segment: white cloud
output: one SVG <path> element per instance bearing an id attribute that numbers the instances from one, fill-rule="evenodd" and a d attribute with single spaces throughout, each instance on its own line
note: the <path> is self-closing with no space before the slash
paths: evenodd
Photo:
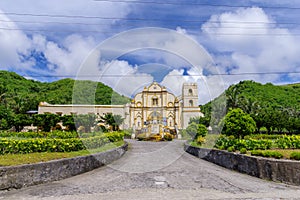
<path id="1" fill-rule="evenodd" d="M 185 81 L 186 83 L 187 78 L 182 75 L 184 71 L 184 70 L 173 69 L 168 75 L 166 75 L 160 84 L 163 85 L 171 92 L 175 95 L 177 96 L 181 95 L 182 89 L 182 85 Z"/>
<path id="2" fill-rule="evenodd" d="M 190 75 L 188 76 L 183 76 L 183 74 L 184 70 L 181 70 L 175 69 L 168 74 L 163 80 L 161 84 L 167 87 L 169 91 L 176 95 L 176 96 L 180 96 L 182 93 L 182 87 L 183 83 L 189 82 L 192 83 L 197 83 L 198 85 L 199 104 L 204 104 L 220 95 L 228 86 L 226 86 L 221 76 L 204 76 L 201 70 L 201 69 L 196 68 L 194 67 L 189 70 L 186 72 Z"/>
<path id="3" fill-rule="evenodd" d="M 98 43 L 104 36 L 104 34 L 96 33 L 89 33 L 90 36 L 82 36 L 86 33 L 80 31 L 99 30 L 104 30 L 109 31 L 112 25 L 120 18 L 125 17 L 130 11 L 130 6 L 127 4 L 117 4 L 109 2 L 93 2 L 87 3 L 81 0 L 51 1 L 39 1 L 35 2 L 33 7 L 31 1 L 23 0 L 17 0 L 13 2 L 7 1 L 1 1 L 0 6 L 3 12 L 0 9 L 0 23 L 1 27 L 0 32 L 0 63 L 1 69 L 8 69 L 20 72 L 21 71 L 39 73 L 46 73 L 49 75 L 71 75 L 76 74 L 80 66 L 84 59 L 96 45 L 95 37 Z M 114 16 L 116 20 L 103 20 L 99 18 L 87 18 L 41 17 L 35 17 L 27 15 L 22 16 L 14 15 L 7 15 L 4 13 L 27 13 L 53 15 L 86 16 Z M 37 52 L 45 56 L 46 60 L 46 68 L 38 67 L 34 67 L 36 64 L 39 65 L 39 61 L 30 53 Z M 26 31 L 26 29 L 41 30 L 51 30 L 48 32 L 40 32 L 43 34 L 37 34 L 34 32 Z M 74 30 L 74 33 L 79 32 L 81 35 L 63 31 Z M 83 24 L 97 24 L 99 25 L 88 26 Z M 25 21 L 33 23 L 22 23 L 22 21 Z M 52 30 L 58 30 L 54 33 Z"/>
<path id="4" fill-rule="evenodd" d="M 187 34 L 186 29 L 184 29 L 178 26 L 177 28 L 176 26 L 176 31 L 179 33 L 183 34 Z"/>
<path id="5" fill-rule="evenodd" d="M 250 8 L 243 8 L 239 9 L 234 12 L 228 12 L 218 15 L 211 16 L 210 20 L 202 26 L 202 31 L 207 35 L 210 40 L 211 46 L 213 46 L 218 53 L 215 55 L 215 59 L 223 72 L 229 71 L 232 73 L 245 73 L 249 72 L 253 73 L 270 72 L 282 72 L 295 71 L 300 62 L 299 57 L 297 55 L 300 50 L 300 40 L 296 37 L 287 29 L 277 27 L 275 21 L 260 8 L 254 7 Z M 236 82 L 238 78 L 240 79 L 253 79 L 257 81 L 264 82 L 268 81 L 273 82 L 280 81 L 280 75 L 271 75 L 241 76 L 226 78 L 231 83 Z"/>
<path id="6" fill-rule="evenodd" d="M 199 97 L 199 104 L 204 104 L 212 100 L 220 95 L 228 86 L 224 81 L 223 77 L 217 76 L 203 76 L 197 80 L 198 85 Z"/>
<path id="7" fill-rule="evenodd" d="M 142 91 L 144 86 L 148 85 L 153 82 L 153 77 L 150 75 L 145 73 L 141 73 L 137 72 L 138 70 L 138 66 L 134 66 L 130 65 L 127 61 L 119 60 L 115 60 L 107 62 L 103 61 L 100 64 L 100 77 L 99 81 L 110 86 L 111 87 L 116 91 L 119 93 L 130 97 L 137 93 Z"/>
<path id="8" fill-rule="evenodd" d="M 30 55 L 31 47 L 31 43 L 30 38 L 29 38 L 21 31 L 17 30 L 18 26 L 9 19 L 9 18 L 2 14 L 1 15 L 2 11 L 0 9 L 0 27 L 1 25 L 0 34 L 0 61 L 1 69 L 8 69 L 12 67 L 14 67 L 18 69 L 24 69 L 30 67 L 33 63 L 34 65 L 34 60 L 30 59 L 26 59 L 26 57 Z"/>
<path id="9" fill-rule="evenodd" d="M 50 41 L 45 42 L 44 50 L 44 54 L 49 64 L 48 66 L 54 65 L 56 66 L 53 72 L 58 75 L 72 75 L 77 73 L 81 65 L 81 64 L 95 46 L 96 45 L 93 39 L 89 37 L 90 38 L 84 38 L 79 35 L 71 35 L 66 38 L 61 45 Z"/>
<path id="10" fill-rule="evenodd" d="M 130 5 L 123 3 L 104 2 L 75 0 L 63 0 L 65 1 L 55 0 L 34 1 L 28 0 L 15 0 L 13 1 L 0 1 L 0 6 L 3 11 L 11 13 L 30 13 L 39 15 L 49 15 L 72 16 L 92 16 L 105 17 L 110 16 L 117 19 L 107 20 L 103 20 L 100 18 L 68 17 L 55 17 L 43 16 L 35 17 L 28 15 L 24 15 L 20 16 L 16 15 L 10 15 L 11 20 L 21 21 L 38 22 L 36 23 L 19 23 L 19 27 L 25 28 L 36 29 L 57 30 L 57 32 L 44 32 L 44 34 L 53 36 L 62 34 L 60 30 L 74 30 L 74 33 L 81 30 L 98 30 L 100 29 L 108 31 L 110 28 L 111 24 L 116 22 L 118 18 L 126 17 L 131 10 Z M 83 24 L 99 24 L 97 25 L 85 25 Z"/>

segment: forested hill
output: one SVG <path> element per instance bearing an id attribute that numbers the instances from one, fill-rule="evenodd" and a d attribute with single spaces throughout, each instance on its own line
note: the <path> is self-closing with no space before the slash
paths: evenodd
<path id="1" fill-rule="evenodd" d="M 272 107 L 290 108 L 299 107 L 300 105 L 300 84 L 283 85 L 277 86 L 270 83 L 265 84 L 261 84 L 253 81 L 243 81 L 238 84 L 230 86 L 226 91 L 226 95 L 231 102 L 229 100 L 229 106 L 234 106 L 235 103 L 240 104 L 247 103 L 242 101 L 244 99 L 249 102 L 249 101 L 260 104 L 261 106 L 268 105 Z"/>
<path id="2" fill-rule="evenodd" d="M 70 79 L 64 79 L 57 81 L 49 83 L 44 83 L 37 81 L 27 79 L 13 72 L 4 71 L 0 71 L 0 106 L 3 107 L 9 108 L 15 113 L 23 113 L 29 110 L 36 110 L 39 102 L 45 101 L 51 104 L 71 104 L 73 96 L 73 87 L 76 80 Z M 108 105 L 111 104 L 124 104 L 129 101 L 129 98 L 120 95 L 113 91 L 113 89 L 101 83 L 97 83 L 90 81 L 76 81 L 77 88 L 81 88 L 77 95 L 76 99 L 76 103 L 81 104 L 88 104 L 92 102 L 96 104 Z M 95 98 L 91 99 L 87 98 L 87 94 L 95 91 Z"/>
<path id="3" fill-rule="evenodd" d="M 262 84 L 252 81 L 242 81 L 235 85 L 232 85 L 218 97 L 212 101 L 202 106 L 201 109 L 205 117 L 201 119 L 206 125 L 210 125 L 214 131 L 219 131 L 222 126 L 222 120 L 228 111 L 231 109 L 239 108 L 250 115 L 256 124 L 256 131 L 260 133 L 261 128 L 265 128 L 269 134 L 275 131 L 280 133 L 284 132 L 295 133 L 299 133 L 300 123 L 300 84 L 281 85 L 277 86 L 270 83 Z"/>
<path id="4" fill-rule="evenodd" d="M 237 84 L 231 85 L 221 96 L 201 107 L 205 112 L 209 112 L 213 103 L 215 107 L 222 106 L 226 106 L 227 109 L 232 108 L 242 108 L 246 112 L 251 113 L 254 109 L 263 108 L 278 109 L 280 110 L 291 109 L 299 111 L 300 109 L 300 83 L 287 85 L 274 85 L 270 83 L 264 84 L 259 83 L 252 81 L 242 81 Z"/>

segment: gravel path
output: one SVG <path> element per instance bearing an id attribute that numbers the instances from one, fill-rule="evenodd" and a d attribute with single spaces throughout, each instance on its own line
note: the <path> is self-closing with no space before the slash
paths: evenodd
<path id="1" fill-rule="evenodd" d="M 89 200 L 108 199 L 300 199 L 300 187 L 293 186 L 263 180 L 243 174 L 228 170 L 188 154 L 183 151 L 183 141 L 163 142 L 141 142 L 129 140 L 130 148 L 128 152 L 119 160 L 108 166 L 100 168 L 84 174 L 60 181 L 26 188 L 18 190 L 6 191 L 0 192 L 0 199 L 25 200 L 33 200 L 37 199 L 50 200 L 58 199 L 67 200 L 78 200 L 85 199 Z"/>

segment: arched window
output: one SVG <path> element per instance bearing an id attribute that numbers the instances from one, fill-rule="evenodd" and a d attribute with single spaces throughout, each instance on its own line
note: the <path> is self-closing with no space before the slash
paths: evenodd
<path id="1" fill-rule="evenodd" d="M 191 96 L 193 95 L 193 90 L 191 89 L 188 90 L 188 95 Z"/>
<path id="2" fill-rule="evenodd" d="M 193 100 L 189 100 L 189 106 L 192 107 L 193 107 Z"/>

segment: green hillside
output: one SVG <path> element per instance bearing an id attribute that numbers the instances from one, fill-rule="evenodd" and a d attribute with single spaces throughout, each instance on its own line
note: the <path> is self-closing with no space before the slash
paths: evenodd
<path id="1" fill-rule="evenodd" d="M 232 85 L 222 94 L 218 97 L 212 101 L 202 106 L 204 110 L 209 111 L 212 104 L 224 104 L 227 108 L 244 107 L 252 107 L 256 105 L 262 107 L 267 107 L 278 108 L 282 109 L 289 108 L 300 109 L 300 83 L 293 84 L 287 85 L 274 85 L 270 83 L 264 84 L 259 83 L 252 81 L 242 81 L 237 84 Z"/>
<path id="2" fill-rule="evenodd" d="M 24 113 L 29 110 L 37 110 L 39 102 L 45 101 L 51 104 L 71 104 L 73 97 L 73 87 L 75 83 L 77 90 L 75 93 L 77 95 L 73 103 L 82 104 L 90 104 L 90 103 L 106 105 L 113 104 L 124 104 L 129 102 L 129 98 L 123 96 L 116 93 L 109 87 L 103 84 L 90 81 L 76 81 L 72 79 L 64 79 L 49 83 L 44 83 L 37 81 L 25 79 L 25 78 L 13 72 L 4 71 L 0 71 L 0 106 L 4 109 L 8 109 L 15 113 Z M 96 94 L 94 96 L 89 94 Z"/>
<path id="3" fill-rule="evenodd" d="M 231 99 L 237 102 L 237 104 L 243 104 L 243 98 L 247 100 L 247 101 L 256 102 L 260 105 L 268 105 L 272 107 L 283 108 L 292 108 L 300 106 L 300 84 L 285 85 L 277 86 L 270 83 L 264 84 L 257 83 L 253 81 L 243 81 L 238 84 L 230 86 L 226 91 L 226 95 L 229 99 L 233 97 L 236 99 Z M 233 106 L 234 102 L 229 102 L 228 106 L 231 107 Z"/>
<path id="4" fill-rule="evenodd" d="M 251 116 L 256 122 L 258 130 L 259 131 L 261 127 L 265 127 L 269 132 L 274 130 L 281 131 L 285 129 L 291 131 L 297 131 L 299 126 L 300 108 L 300 84 L 280 85 L 274 85 L 270 83 L 263 84 L 252 81 L 242 81 L 237 84 L 232 85 L 221 95 L 212 101 L 200 107 L 206 116 L 206 121 L 210 121 L 212 126 L 217 126 L 228 110 L 234 108 L 240 108 L 245 112 L 251 115 Z"/>

